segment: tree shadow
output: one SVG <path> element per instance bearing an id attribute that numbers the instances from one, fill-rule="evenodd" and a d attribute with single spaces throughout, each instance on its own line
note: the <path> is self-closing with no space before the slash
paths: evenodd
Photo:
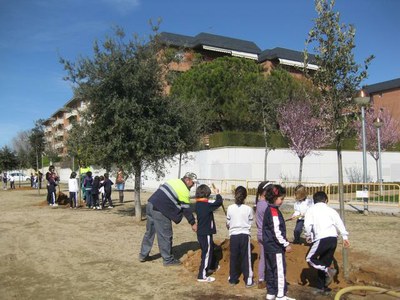
<path id="1" fill-rule="evenodd" d="M 181 244 L 173 246 L 172 248 L 172 252 L 176 258 L 180 258 L 179 259 L 190 250 L 195 251 L 199 249 L 200 249 L 199 243 L 197 242 L 191 241 L 189 242 L 185 242 Z"/>

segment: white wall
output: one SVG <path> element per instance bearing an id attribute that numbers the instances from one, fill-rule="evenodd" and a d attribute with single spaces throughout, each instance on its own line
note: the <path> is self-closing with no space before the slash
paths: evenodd
<path id="1" fill-rule="evenodd" d="M 228 147 L 188 153 L 191 159 L 182 163 L 181 175 L 188 171 L 195 172 L 199 178 L 206 179 L 225 179 L 262 180 L 264 175 L 264 149 L 260 148 L 245 148 Z M 311 182 L 334 183 L 338 181 L 337 157 L 336 151 L 328 150 L 324 150 L 306 157 L 304 160 L 302 181 L 307 182 Z M 298 180 L 299 164 L 299 158 L 288 149 L 279 149 L 270 151 L 268 157 L 267 179 L 275 181 L 285 180 L 294 181 Z M 382 160 L 383 178 L 385 182 L 394 181 L 400 181 L 400 152 L 382 152 Z M 155 174 L 148 172 L 144 172 L 142 181 L 144 189 L 152 189 L 156 188 L 166 179 L 178 176 L 178 161 L 176 161 L 166 168 L 166 177 L 157 181 Z M 344 181 L 349 182 L 345 170 L 354 167 L 362 171 L 362 153 L 359 151 L 342 151 Z M 369 177 L 376 182 L 376 167 L 375 160 L 367 153 L 367 167 Z M 65 182 L 68 180 L 71 170 L 60 170 L 61 181 Z M 127 188 L 132 190 L 134 183 L 131 177 L 127 183 Z M 103 174 L 105 170 L 92 170 L 95 175 Z"/>

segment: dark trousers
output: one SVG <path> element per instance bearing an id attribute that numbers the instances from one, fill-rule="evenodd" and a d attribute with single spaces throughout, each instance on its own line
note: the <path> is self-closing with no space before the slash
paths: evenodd
<path id="1" fill-rule="evenodd" d="M 269 253 L 265 252 L 266 270 L 266 277 L 267 293 L 271 295 L 275 295 L 277 297 L 281 297 L 285 296 L 287 292 L 286 273 L 286 266 L 285 253 Z"/>
<path id="2" fill-rule="evenodd" d="M 315 268 L 318 272 L 317 288 L 322 289 L 325 287 L 325 281 L 327 268 L 331 267 L 334 257 L 334 253 L 336 249 L 337 245 L 337 237 L 328 237 L 316 241 L 312 244 L 306 256 L 306 260 L 311 267 Z"/>
<path id="3" fill-rule="evenodd" d="M 111 198 L 111 191 L 105 191 L 105 192 L 102 204 L 102 208 L 104 208 L 106 201 L 108 201 L 108 205 L 110 206 L 114 206 L 113 205 Z"/>
<path id="4" fill-rule="evenodd" d="M 56 193 L 55 189 L 51 189 L 50 187 L 49 191 L 50 189 L 50 204 L 54 204 L 53 205 L 57 203 L 56 194 Z"/>
<path id="5" fill-rule="evenodd" d="M 71 207 L 78 207 L 77 198 L 77 192 L 69 192 L 70 206 Z"/>
<path id="6" fill-rule="evenodd" d="M 47 200 L 48 204 L 52 204 L 52 197 L 51 190 L 49 185 L 47 185 Z"/>
<path id="7" fill-rule="evenodd" d="M 93 206 L 93 200 L 92 196 L 91 189 L 89 190 L 85 190 L 86 200 L 86 206 L 90 208 Z"/>
<path id="8" fill-rule="evenodd" d="M 216 259 L 214 255 L 214 248 L 213 235 L 197 235 L 197 238 L 200 245 L 201 253 L 201 263 L 199 268 L 198 279 L 205 279 L 207 276 L 207 272 L 210 270 L 216 270 L 217 268 L 217 263 Z"/>
<path id="9" fill-rule="evenodd" d="M 96 194 L 92 194 L 92 197 L 93 205 L 91 206 L 95 207 L 99 206 L 99 195 L 97 192 Z"/>
<path id="10" fill-rule="evenodd" d="M 239 282 L 239 278 L 242 272 L 243 274 L 246 285 L 251 285 L 253 282 L 253 272 L 251 262 L 251 247 L 249 235 L 245 234 L 240 234 L 236 235 L 230 235 L 230 261 L 229 282 L 235 284 Z"/>
<path id="11" fill-rule="evenodd" d="M 295 226 L 294 233 L 294 239 L 293 243 L 300 243 L 300 237 L 302 233 L 304 225 L 304 219 L 298 219 Z"/>

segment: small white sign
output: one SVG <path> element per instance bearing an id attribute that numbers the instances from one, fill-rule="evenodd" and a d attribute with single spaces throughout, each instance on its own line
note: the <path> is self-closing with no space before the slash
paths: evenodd
<path id="1" fill-rule="evenodd" d="M 356 198 L 368 198 L 369 196 L 369 191 L 356 191 Z"/>

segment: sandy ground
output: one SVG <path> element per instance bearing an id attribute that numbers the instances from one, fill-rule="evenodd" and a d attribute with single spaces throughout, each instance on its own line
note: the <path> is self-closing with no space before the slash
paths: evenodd
<path id="1" fill-rule="evenodd" d="M 194 258 L 198 255 L 198 246 L 196 237 L 185 219 L 180 225 L 174 225 L 174 254 L 185 262 L 182 266 L 164 267 L 156 243 L 152 251 L 152 260 L 144 263 L 138 262 L 138 254 L 142 237 L 145 231 L 145 221 L 138 223 L 133 218 L 134 208 L 133 193 L 127 192 L 125 197 L 128 201 L 123 204 L 116 203 L 117 193 L 113 192 L 113 199 L 117 206 L 113 209 L 98 211 L 81 208 L 76 210 L 63 206 L 52 208 L 45 205 L 45 191 L 38 195 L 37 190 L 21 190 L 23 189 L 0 191 L 1 216 L 0 221 L 0 299 L 203 299 L 207 296 L 211 299 L 265 299 L 265 290 L 244 288 L 243 282 L 233 288 L 227 285 L 227 253 L 221 261 L 221 270 L 215 274 L 217 280 L 213 283 L 198 283 L 196 279 L 198 266 Z M 400 242 L 400 217 L 391 215 L 371 214 L 367 217 L 349 211 L 346 215 L 346 222 L 350 235 L 352 247 L 349 253 L 352 282 L 345 282 L 340 275 L 332 287 L 336 290 L 347 285 L 364 283 L 388 287 L 400 287 L 400 262 L 399 258 Z M 334 292 L 331 296 L 313 296 L 307 282 L 303 282 L 301 274 L 308 267 L 304 263 L 304 255 L 307 250 L 307 246 L 297 246 L 292 254 L 288 255 L 288 268 L 289 294 L 299 299 L 333 299 Z M 225 218 L 221 209 L 216 212 L 217 233 L 215 240 L 224 241 L 229 237 L 224 224 Z M 288 231 L 291 239 L 294 223 L 288 222 Z M 150 194 L 142 193 L 142 202 L 144 205 Z M 341 263 L 341 244 L 337 252 L 339 266 Z M 375 295 L 371 299 L 394 299 Z M 292 211 L 288 209 L 284 214 L 289 215 Z M 354 296 L 352 299 L 367 299 Z M 255 261 L 257 256 L 255 247 Z"/>

